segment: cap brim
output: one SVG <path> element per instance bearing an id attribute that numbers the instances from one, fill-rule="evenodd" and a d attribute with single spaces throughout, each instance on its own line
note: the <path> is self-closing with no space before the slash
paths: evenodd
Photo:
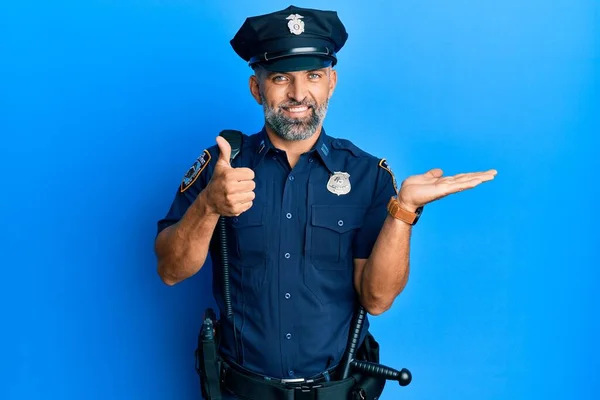
<path id="1" fill-rule="evenodd" d="M 334 65 L 333 58 L 309 55 L 297 55 L 295 56 L 285 57 L 265 63 L 260 63 L 260 65 L 270 72 L 287 72 L 316 70 L 328 67 Z"/>

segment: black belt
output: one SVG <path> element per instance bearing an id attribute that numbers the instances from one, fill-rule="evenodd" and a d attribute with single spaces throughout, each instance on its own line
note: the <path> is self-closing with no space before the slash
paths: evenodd
<path id="1" fill-rule="evenodd" d="M 303 380 L 297 379 L 269 379 L 243 371 L 223 361 L 221 365 L 221 380 L 223 388 L 244 399 L 253 400 L 347 400 L 349 394 L 356 381 L 353 377 L 340 381 L 328 381 L 325 373 L 313 379 Z"/>

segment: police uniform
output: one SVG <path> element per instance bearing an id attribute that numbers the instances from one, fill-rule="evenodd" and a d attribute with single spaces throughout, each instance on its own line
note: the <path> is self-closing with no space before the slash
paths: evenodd
<path id="1" fill-rule="evenodd" d="M 284 152 L 274 147 L 263 127 L 258 133 L 243 135 L 243 145 L 232 166 L 251 168 L 255 174 L 255 199 L 251 208 L 237 217 L 226 217 L 231 294 L 236 333 L 229 318 L 221 318 L 220 355 L 242 372 L 275 380 L 303 378 L 327 379 L 339 363 L 347 344 L 351 320 L 357 306 L 357 297 L 353 282 L 353 258 L 368 258 L 387 215 L 386 204 L 396 193 L 396 183 L 385 161 L 363 151 L 349 141 L 329 135 L 323 128 L 313 149 L 302 155 L 292 170 Z M 311 69 L 320 66 L 335 65 L 337 53 L 348 36 L 335 12 L 290 7 L 281 11 L 248 19 L 231 42 L 235 51 L 250 64 L 259 63 L 268 69 L 283 71 Z M 158 232 L 177 222 L 209 182 L 220 154 L 218 147 L 214 145 L 201 153 L 181 182 L 167 215 L 158 222 Z M 221 313 L 225 310 L 219 243 L 215 235 L 210 247 L 213 275 L 214 296 Z M 368 319 L 361 334 L 361 343 L 368 331 Z"/>

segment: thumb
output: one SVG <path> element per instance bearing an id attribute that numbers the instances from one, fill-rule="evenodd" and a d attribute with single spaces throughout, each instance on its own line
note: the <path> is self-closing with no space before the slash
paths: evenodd
<path id="1" fill-rule="evenodd" d="M 220 151 L 219 158 L 218 157 L 217 163 L 229 166 L 230 167 L 231 150 L 231 146 L 227 140 L 220 136 L 219 135 L 216 139 L 218 147 Z"/>
<path id="2" fill-rule="evenodd" d="M 424 175 L 429 178 L 438 178 L 442 176 L 443 175 L 443 171 L 439 168 L 435 168 L 426 172 Z"/>

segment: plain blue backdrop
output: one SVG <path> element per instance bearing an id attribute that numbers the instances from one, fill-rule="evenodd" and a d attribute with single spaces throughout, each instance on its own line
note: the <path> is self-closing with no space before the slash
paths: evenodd
<path id="1" fill-rule="evenodd" d="M 600 399 L 599 290 L 597 171 L 600 127 L 600 3 L 593 0 L 515 1 L 305 1 L 294 5 L 336 9 L 349 30 L 349 42 L 339 55 L 339 86 L 333 98 L 326 125 L 330 134 L 348 138 L 379 157 L 386 157 L 399 180 L 438 166 L 448 174 L 497 168 L 497 180 L 428 205 L 413 234 L 411 275 L 408 285 L 389 312 L 372 319 L 373 332 L 383 345 L 383 363 L 413 371 L 413 383 L 404 389 L 390 382 L 382 399 Z M 230 128 L 252 133 L 262 128 L 262 111 L 247 93 L 248 68 L 227 44 L 246 17 L 287 7 L 283 1 L 101 0 L 26 1 L 0 2 L 0 86 L 1 266 L 0 400 L 199 399 L 198 381 L 193 368 L 193 352 L 203 309 L 210 304 L 210 267 L 176 287 L 163 286 L 156 272 L 153 244 L 157 220 L 165 214 L 184 172 L 221 129 Z"/>

